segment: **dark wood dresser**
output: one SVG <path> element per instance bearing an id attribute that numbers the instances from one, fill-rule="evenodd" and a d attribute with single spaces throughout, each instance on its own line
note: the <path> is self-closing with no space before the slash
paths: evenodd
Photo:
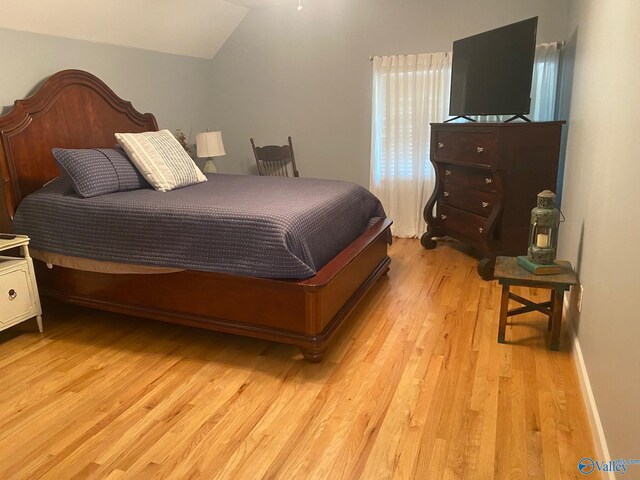
<path id="1" fill-rule="evenodd" d="M 556 190 L 561 133 L 563 122 L 508 123 L 462 123 L 431 124 L 431 146 L 430 159 L 436 172 L 436 187 L 424 210 L 424 217 L 429 229 L 420 239 L 424 249 L 436 248 L 434 237 L 450 236 L 474 247 L 482 257 L 478 266 L 478 272 L 483 279 L 492 279 L 496 255 L 514 256 L 526 254 L 531 210 L 536 204 L 536 195 L 544 189 Z"/>

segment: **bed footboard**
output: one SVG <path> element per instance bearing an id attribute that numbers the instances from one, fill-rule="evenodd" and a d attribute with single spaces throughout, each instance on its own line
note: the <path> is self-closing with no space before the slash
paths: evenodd
<path id="1" fill-rule="evenodd" d="M 305 359 L 312 362 L 321 362 L 327 343 L 348 315 L 376 281 L 389 269 L 390 260 L 387 254 L 387 240 L 391 220 L 381 219 L 331 261 L 312 278 L 300 281 L 245 277 L 226 274 L 192 271 L 152 275 L 134 274 L 111 274 L 83 271 L 59 267 L 48 269 L 43 262 L 36 262 L 37 277 L 42 295 L 56 298 L 64 302 L 157 320 L 280 342 L 300 346 Z"/>

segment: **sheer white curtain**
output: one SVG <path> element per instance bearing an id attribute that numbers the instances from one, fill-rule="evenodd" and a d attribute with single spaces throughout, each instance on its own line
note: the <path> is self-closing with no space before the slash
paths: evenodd
<path id="1" fill-rule="evenodd" d="M 427 228 L 421 213 L 435 186 L 435 178 L 429 158 L 430 138 L 429 123 L 445 121 L 448 117 L 451 68 L 451 53 L 433 53 L 416 55 L 373 57 L 372 136 L 370 190 L 381 200 L 388 216 L 395 221 L 391 231 L 397 237 L 419 237 Z M 536 50 L 532 86 L 530 118 L 535 121 L 553 120 L 555 115 L 556 93 L 559 64 L 559 51 L 556 43 L 537 45 Z M 478 117 L 479 121 L 503 121 L 508 117 Z"/>
<path id="2" fill-rule="evenodd" d="M 535 53 L 535 57 L 532 84 L 531 99 L 531 109 L 529 117 L 535 121 L 546 121 L 555 119 L 557 85 L 559 70 L 560 51 L 556 42 L 537 45 Z"/>
<path id="3" fill-rule="evenodd" d="M 392 231 L 395 236 L 410 237 L 420 235 L 425 229 L 422 210 L 436 183 L 429 160 L 429 122 L 442 122 L 447 117 L 450 83 L 451 55 L 444 53 L 399 56 L 373 57 L 373 92 L 372 157 L 370 184 L 371 190 L 382 202 L 388 216 L 394 220 Z"/>

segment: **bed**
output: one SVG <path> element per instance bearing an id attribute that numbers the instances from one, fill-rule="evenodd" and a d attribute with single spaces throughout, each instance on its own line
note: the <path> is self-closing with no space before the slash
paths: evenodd
<path id="1" fill-rule="evenodd" d="M 361 230 L 337 250 L 325 239 L 318 242 L 325 246 L 319 255 L 295 254 L 303 260 L 299 269 L 290 270 L 295 279 L 289 279 L 286 269 L 272 274 L 268 266 L 261 270 L 244 271 L 215 264 L 215 254 L 210 258 L 214 265 L 191 264 L 187 255 L 181 262 L 164 261 L 160 266 L 148 261 L 148 271 L 118 271 L 102 268 L 86 268 L 81 262 L 88 259 L 94 265 L 126 265 L 130 259 L 121 247 L 121 257 L 91 256 L 79 249 L 76 264 L 60 262 L 48 258 L 74 258 L 50 246 L 32 245 L 44 260 L 58 265 L 48 268 L 44 261 L 36 261 L 36 273 L 42 295 L 56 298 L 65 302 L 152 319 L 286 343 L 299 346 L 308 362 L 321 361 L 328 342 L 358 302 L 390 267 L 387 249 L 391 221 L 382 215 L 365 218 Z M 30 214 L 21 215 L 31 199 L 42 193 L 44 184 L 61 175 L 50 153 L 52 148 L 113 148 L 115 132 L 138 132 L 159 130 L 154 115 L 137 112 L 130 103 L 121 99 L 97 77 L 79 70 L 65 70 L 50 77 L 29 98 L 16 101 L 12 110 L 0 118 L 0 166 L 4 202 L 0 220 L 0 228 L 5 231 L 11 228 L 19 205 L 25 200 L 15 225 L 29 220 Z M 204 190 L 217 182 L 246 182 L 252 179 L 220 176 L 199 189 Z M 62 192 L 64 188 L 59 178 L 43 189 L 49 194 Z M 207 245 L 200 236 L 191 246 Z M 106 222 L 117 215 L 115 210 L 110 218 L 107 212 L 101 221 Z M 310 238 L 322 237 L 322 231 L 318 230 Z M 137 195 L 128 192 L 127 199 Z"/>

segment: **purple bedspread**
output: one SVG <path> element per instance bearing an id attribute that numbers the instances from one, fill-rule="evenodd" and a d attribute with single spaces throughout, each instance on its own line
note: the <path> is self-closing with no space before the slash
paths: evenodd
<path id="1" fill-rule="evenodd" d="M 34 248 L 59 254 L 122 263 L 183 268 L 269 278 L 306 278 L 312 276 L 377 220 L 386 216 L 378 199 L 365 189 L 352 183 L 330 180 L 232 175 L 208 175 L 210 181 L 165 193 L 145 189 L 108 194 L 91 198 L 82 198 L 75 194 L 67 178 L 60 178 L 25 198 L 17 210 L 13 223 L 14 232 L 28 235 Z"/>

